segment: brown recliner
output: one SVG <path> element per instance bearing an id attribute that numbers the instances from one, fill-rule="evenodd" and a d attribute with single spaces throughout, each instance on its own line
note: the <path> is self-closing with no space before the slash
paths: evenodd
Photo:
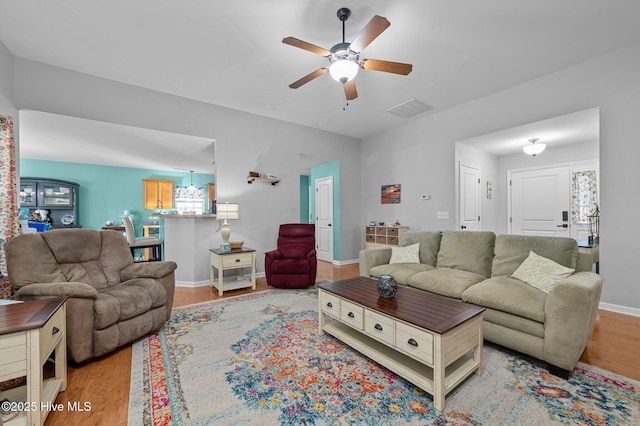
<path id="1" fill-rule="evenodd" d="M 8 242 L 5 247 L 9 279 L 17 297 L 22 299 L 67 296 L 67 346 L 69 359 L 79 362 L 102 355 L 160 328 L 170 316 L 174 296 L 176 263 L 172 261 L 145 263 L 134 263 L 129 246 L 124 236 L 111 230 L 101 231 L 78 229 L 61 229 L 42 233 L 21 235 Z"/>

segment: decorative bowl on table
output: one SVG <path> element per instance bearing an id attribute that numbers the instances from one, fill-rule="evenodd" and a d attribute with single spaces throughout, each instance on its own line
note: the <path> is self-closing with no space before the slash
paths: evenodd
<path id="1" fill-rule="evenodd" d="M 233 249 L 239 249 L 243 247 L 244 241 L 243 240 L 241 241 L 229 241 L 230 248 Z"/>

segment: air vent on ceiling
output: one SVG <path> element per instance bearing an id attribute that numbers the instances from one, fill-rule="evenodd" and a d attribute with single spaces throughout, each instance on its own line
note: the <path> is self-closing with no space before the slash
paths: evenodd
<path id="1" fill-rule="evenodd" d="M 411 99 L 398 105 L 390 108 L 386 110 L 388 112 L 404 118 L 409 118 L 430 110 L 434 108 L 427 104 L 415 99 Z"/>

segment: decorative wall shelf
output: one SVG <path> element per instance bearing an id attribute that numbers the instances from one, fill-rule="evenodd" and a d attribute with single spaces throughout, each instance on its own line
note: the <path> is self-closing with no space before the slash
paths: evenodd
<path id="1" fill-rule="evenodd" d="M 281 181 L 279 180 L 281 179 L 268 178 L 264 178 L 248 176 L 247 179 L 248 183 L 251 184 L 255 181 L 256 182 L 269 183 L 274 186 Z"/>

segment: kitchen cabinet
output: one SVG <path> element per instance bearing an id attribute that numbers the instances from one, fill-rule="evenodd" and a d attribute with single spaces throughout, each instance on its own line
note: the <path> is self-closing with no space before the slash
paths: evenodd
<path id="1" fill-rule="evenodd" d="M 172 180 L 143 179 L 143 183 L 144 189 L 143 193 L 144 201 L 144 209 L 158 209 L 171 210 L 174 206 L 174 181 Z"/>

